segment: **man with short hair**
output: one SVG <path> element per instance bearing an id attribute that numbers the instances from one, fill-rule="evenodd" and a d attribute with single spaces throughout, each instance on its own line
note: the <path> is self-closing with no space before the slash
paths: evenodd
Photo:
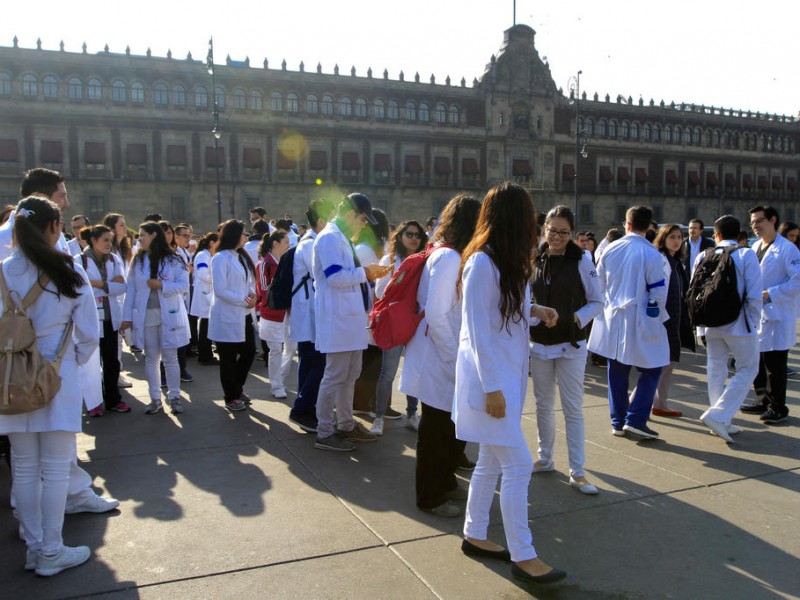
<path id="1" fill-rule="evenodd" d="M 760 420 L 769 425 L 785 422 L 789 412 L 786 401 L 788 351 L 796 342 L 797 297 L 800 292 L 800 252 L 796 246 L 778 233 L 779 217 L 777 210 L 770 206 L 757 206 L 749 210 L 751 228 L 759 240 L 752 246 L 760 263 L 762 278 L 762 294 L 763 304 L 759 332 L 760 352 L 759 369 L 753 383 L 757 398 L 756 403 L 741 406 L 742 412 L 760 414 Z"/>
<path id="2" fill-rule="evenodd" d="M 296 246 L 298 242 L 298 236 L 292 228 L 292 224 L 290 220 L 286 219 L 280 219 L 276 221 L 275 228 L 277 230 L 285 232 L 289 238 L 290 248 Z"/>
<path id="3" fill-rule="evenodd" d="M 684 241 L 682 252 L 684 257 L 684 266 L 690 280 L 692 275 L 697 256 L 706 250 L 715 246 L 713 241 L 702 236 L 704 227 L 703 221 L 697 218 L 690 220 L 688 228 L 689 237 Z"/>
<path id="4" fill-rule="evenodd" d="M 662 323 L 669 318 L 665 308 L 667 289 L 662 256 L 644 237 L 652 218 L 652 212 L 648 207 L 634 206 L 626 212 L 626 227 L 627 235 L 607 246 L 597 266 L 598 277 L 605 304 L 604 313 L 595 319 L 587 349 L 608 359 L 608 392 L 613 436 L 623 436 L 628 431 L 645 439 L 657 439 L 660 434 L 646 426 L 662 369 L 669 363 L 669 347 L 666 330 Z M 629 374 L 632 367 L 637 367 L 639 375 L 636 391 L 630 405 L 628 392 Z"/>
<path id="5" fill-rule="evenodd" d="M 585 251 L 587 248 L 587 242 L 588 238 L 585 231 L 579 231 L 576 235 L 576 244 Z"/>
<path id="6" fill-rule="evenodd" d="M 102 513 L 119 507 L 119 501 L 113 498 L 104 498 L 97 495 L 91 487 L 92 477 L 77 464 L 77 445 L 72 451 L 76 458 L 71 462 L 65 513 L 70 514 L 83 512 Z M 20 189 L 20 197 L 25 198 L 31 195 L 47 197 L 57 205 L 63 214 L 70 205 L 64 178 L 60 173 L 46 168 L 34 168 L 24 173 L 23 180 Z M 16 214 L 12 212 L 8 221 L 0 227 L 0 260 L 6 258 L 12 252 L 13 230 Z M 62 233 L 55 247 L 64 253 L 68 252 L 66 241 Z M 99 360 L 98 358 L 96 375 L 98 387 L 100 385 Z"/>
<path id="7" fill-rule="evenodd" d="M 71 256 L 75 256 L 83 251 L 87 244 L 80 236 L 80 230 L 85 227 L 89 226 L 89 220 L 83 215 L 76 215 L 71 220 L 71 227 L 73 238 L 67 242 L 68 252 Z"/>
<path id="8" fill-rule="evenodd" d="M 705 328 L 707 355 L 707 384 L 710 408 L 699 418 L 715 434 L 727 442 L 733 442 L 731 435 L 740 432 L 732 423 L 733 417 L 741 406 L 758 371 L 759 355 L 758 328 L 762 307 L 761 291 L 762 287 L 761 271 L 755 253 L 747 247 L 739 247 L 737 241 L 741 223 L 732 215 L 724 215 L 714 222 L 715 253 L 719 254 L 730 248 L 737 248 L 730 253 L 736 274 L 738 298 L 742 301 L 742 308 L 736 320 L 728 324 Z M 725 382 L 728 372 L 728 355 L 732 353 L 737 368 L 726 387 Z M 705 253 L 697 256 L 695 268 L 704 261 Z"/>
<path id="9" fill-rule="evenodd" d="M 368 346 L 367 332 L 370 288 L 368 282 L 374 281 L 387 274 L 391 268 L 377 265 L 360 266 L 352 240 L 369 223 L 378 225 L 367 195 L 356 193 L 345 197 L 338 208 L 338 215 L 323 228 L 314 242 L 312 258 L 312 273 L 316 286 L 314 310 L 316 322 L 316 350 L 326 355 L 326 364 L 317 399 L 317 429 L 315 448 L 336 451 L 350 451 L 354 449 L 352 442 L 373 442 L 376 438 L 362 424 L 354 420 L 352 412 L 355 382 L 361 371 L 362 353 Z M 336 415 L 336 427 L 334 431 L 334 408 Z"/>
<path id="10" fill-rule="evenodd" d="M 293 284 L 296 291 L 292 297 L 290 314 L 290 339 L 297 344 L 299 357 L 298 370 L 298 392 L 288 419 L 307 433 L 317 433 L 316 407 L 320 384 L 324 373 L 326 360 L 325 355 L 317 351 L 314 346 L 315 339 L 314 288 L 312 257 L 315 239 L 325 226 L 333 211 L 331 203 L 324 200 L 315 200 L 310 203 L 306 212 L 309 228 L 298 244 L 293 258 Z"/>

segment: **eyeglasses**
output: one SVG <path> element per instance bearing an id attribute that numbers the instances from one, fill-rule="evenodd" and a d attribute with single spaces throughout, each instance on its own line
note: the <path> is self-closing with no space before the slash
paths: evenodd
<path id="1" fill-rule="evenodd" d="M 547 226 L 546 230 L 546 234 L 563 237 L 568 237 L 572 234 L 570 230 L 557 230 Z"/>
<path id="2" fill-rule="evenodd" d="M 766 216 L 761 218 L 758 218 L 751 220 L 750 224 L 752 225 L 750 226 L 758 225 L 763 222 L 767 220 Z"/>
<path id="3" fill-rule="evenodd" d="M 421 239 L 422 237 L 422 233 L 413 231 L 407 230 L 403 232 L 404 236 L 410 239 Z"/>

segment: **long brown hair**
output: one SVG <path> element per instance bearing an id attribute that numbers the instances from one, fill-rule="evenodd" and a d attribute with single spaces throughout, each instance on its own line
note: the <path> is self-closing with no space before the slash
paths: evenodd
<path id="1" fill-rule="evenodd" d="M 475 198 L 466 194 L 459 194 L 452 198 L 444 208 L 439 218 L 439 223 L 433 236 L 433 242 L 441 242 L 451 246 L 461 253 L 473 237 L 481 206 L 480 202 Z"/>
<path id="2" fill-rule="evenodd" d="M 666 247 L 666 238 L 676 230 L 681 231 L 680 225 L 674 224 L 666 224 L 661 226 L 653 242 L 653 244 L 659 251 L 665 255 L 669 253 L 668 249 Z M 684 246 L 683 243 L 681 247 L 676 253 L 675 258 L 683 261 L 684 255 Z"/>
<path id="3" fill-rule="evenodd" d="M 473 238 L 463 251 L 457 286 L 460 294 L 461 278 L 466 262 L 472 255 L 482 251 L 489 256 L 498 270 L 501 299 L 499 310 L 504 320 L 504 326 L 509 333 L 510 321 L 518 322 L 525 317 L 523 313 L 526 287 L 532 273 L 532 253 L 536 243 L 536 216 L 531 195 L 526 189 L 514 183 L 505 182 L 490 189 L 483 202 Z"/>
<path id="4" fill-rule="evenodd" d="M 403 261 L 409 254 L 402 242 L 403 236 L 406 230 L 412 226 L 416 227 L 420 233 L 420 238 L 418 252 L 424 249 L 428 241 L 428 237 L 423 227 L 415 220 L 409 220 L 401 223 L 392 234 L 390 244 L 390 264 L 394 265 L 395 256 L 399 256 Z"/>

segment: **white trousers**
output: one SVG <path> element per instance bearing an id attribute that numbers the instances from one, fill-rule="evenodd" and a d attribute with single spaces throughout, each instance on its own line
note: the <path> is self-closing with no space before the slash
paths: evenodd
<path id="1" fill-rule="evenodd" d="M 352 413 L 355 382 L 361 372 L 362 362 L 362 350 L 327 353 L 325 370 L 319 389 L 316 408 L 318 421 L 317 434 L 319 438 L 324 438 L 334 433 L 334 423 L 339 429 L 348 431 L 352 430 L 355 424 Z M 334 409 L 337 417 L 334 421 Z"/>
<path id="2" fill-rule="evenodd" d="M 65 509 L 69 485 L 70 466 L 75 459 L 75 433 L 62 431 L 10 433 L 13 472 L 14 492 L 17 513 L 28 549 L 51 555 L 59 552 L 63 544 L 62 534 Z"/>
<path id="3" fill-rule="evenodd" d="M 536 558 L 537 554 L 532 544 L 532 536 L 528 522 L 528 485 L 530 480 L 533 462 L 527 446 L 514 447 L 479 444 L 479 456 L 470 483 L 464 530 L 464 535 L 473 539 L 487 540 L 490 511 L 497 484 L 498 476 L 502 474 L 500 493 L 500 506 L 507 544 L 513 563 Z"/>
<path id="4" fill-rule="evenodd" d="M 565 422 L 569 464 L 571 477 L 580 477 L 585 475 L 585 446 L 584 421 L 582 409 L 583 399 L 583 388 L 586 359 L 585 353 L 583 356 L 544 359 L 531 355 L 530 370 L 533 381 L 533 390 L 537 408 L 538 448 L 538 461 L 550 465 L 554 464 L 555 422 L 555 397 L 557 384 Z"/>
<path id="5" fill-rule="evenodd" d="M 292 359 L 297 349 L 297 343 L 289 340 L 289 325 L 288 314 L 283 322 L 270 321 L 262 318 L 259 323 L 259 337 L 266 342 L 269 350 L 268 373 L 273 394 L 280 391 L 285 391 L 285 379 L 290 369 Z"/>
<path id="6" fill-rule="evenodd" d="M 161 325 L 144 327 L 144 334 L 145 372 L 148 384 L 150 400 L 160 400 L 161 396 L 160 362 L 164 362 L 165 374 L 168 391 L 167 398 L 172 399 L 180 396 L 180 371 L 177 354 L 177 348 L 167 349 L 162 348 L 162 336 Z"/>
<path id="7" fill-rule="evenodd" d="M 705 414 L 713 420 L 729 425 L 746 397 L 758 371 L 759 357 L 759 344 L 757 335 L 739 336 L 720 334 L 713 327 L 706 330 L 707 382 L 710 408 Z M 728 359 L 731 352 L 735 360 L 735 373 L 726 386 L 725 381 L 728 374 Z"/>

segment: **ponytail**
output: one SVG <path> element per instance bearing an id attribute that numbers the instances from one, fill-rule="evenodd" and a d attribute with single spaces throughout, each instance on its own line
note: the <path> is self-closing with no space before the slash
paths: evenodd
<path id="1" fill-rule="evenodd" d="M 44 234 L 52 222 L 59 223 L 61 216 L 58 207 L 48 199 L 40 196 L 29 196 L 18 204 L 15 216 L 14 231 L 16 244 L 25 257 L 34 264 L 39 272 L 45 274 L 57 288 L 58 294 L 71 298 L 76 298 L 80 295 L 78 291 L 86 282 L 75 269 L 72 257 L 59 251 L 49 243 Z"/>

